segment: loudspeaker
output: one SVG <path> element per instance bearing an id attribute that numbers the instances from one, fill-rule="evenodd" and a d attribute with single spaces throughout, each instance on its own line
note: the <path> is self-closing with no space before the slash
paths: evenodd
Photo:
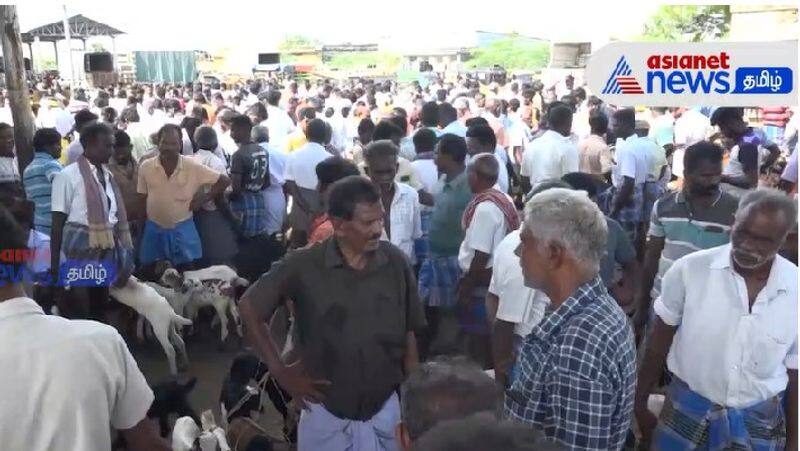
<path id="1" fill-rule="evenodd" d="M 258 53 L 258 65 L 275 64 L 280 64 L 280 57 L 279 53 Z"/>
<path id="2" fill-rule="evenodd" d="M 113 72 L 113 59 L 111 53 L 105 52 L 96 52 L 94 53 L 84 53 L 84 65 L 86 73 L 95 72 Z"/>
<path id="3" fill-rule="evenodd" d="M 23 58 L 24 62 L 24 70 L 26 71 L 30 71 L 32 70 L 32 66 L 30 58 L 25 57 Z M 3 56 L 0 56 L 0 73 L 5 73 L 4 60 Z"/>

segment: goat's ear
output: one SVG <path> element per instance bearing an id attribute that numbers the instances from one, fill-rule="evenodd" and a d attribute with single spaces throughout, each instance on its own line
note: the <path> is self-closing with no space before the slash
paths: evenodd
<path id="1" fill-rule="evenodd" d="M 186 394 L 193 390 L 195 386 L 197 381 L 197 377 L 193 377 L 184 385 L 183 390 Z"/>

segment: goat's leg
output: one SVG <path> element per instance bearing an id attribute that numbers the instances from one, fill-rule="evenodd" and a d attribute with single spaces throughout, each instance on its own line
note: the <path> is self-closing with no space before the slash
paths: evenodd
<path id="1" fill-rule="evenodd" d="M 229 297 L 229 302 L 228 304 L 230 313 L 234 320 L 234 323 L 236 326 L 238 336 L 241 338 L 243 337 L 243 329 L 241 320 L 235 300 Z"/>
<path id="2" fill-rule="evenodd" d="M 221 340 L 221 346 L 224 346 L 224 344 L 228 335 L 227 317 L 227 313 L 224 304 L 221 302 L 214 302 L 213 306 L 217 313 L 220 322 Z"/>
<path id="3" fill-rule="evenodd" d="M 154 324 L 151 322 L 157 339 L 161 345 L 166 355 L 168 361 L 171 377 L 177 377 L 178 372 L 176 362 L 176 355 L 175 350 L 169 339 L 169 329 L 172 327 L 169 318 L 158 318 L 160 324 Z"/>
<path id="4" fill-rule="evenodd" d="M 187 371 L 189 364 L 188 353 L 187 355 L 185 344 L 179 333 L 177 331 L 175 325 L 171 325 L 169 329 L 169 339 L 173 344 L 176 349 L 178 358 L 178 364 L 177 369 L 182 372 Z"/>

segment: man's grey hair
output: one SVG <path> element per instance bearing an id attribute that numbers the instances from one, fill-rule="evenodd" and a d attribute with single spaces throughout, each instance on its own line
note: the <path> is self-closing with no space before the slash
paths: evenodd
<path id="1" fill-rule="evenodd" d="M 258 125 L 251 128 L 251 140 L 256 143 L 261 143 L 269 141 L 269 132 L 267 127 Z"/>
<path id="2" fill-rule="evenodd" d="M 741 197 L 736 215 L 736 219 L 744 219 L 754 209 L 760 209 L 764 208 L 776 211 L 782 211 L 787 221 L 787 226 L 786 233 L 792 230 L 796 224 L 798 212 L 797 201 L 779 190 L 768 188 L 757 188 L 759 189 L 749 191 Z"/>
<path id="3" fill-rule="evenodd" d="M 442 422 L 414 443 L 414 449 L 420 451 L 453 451 L 476 450 L 531 451 L 562 451 L 567 449 L 563 446 L 546 437 L 541 431 L 518 422 L 506 421 L 501 421 L 494 417 L 485 413 L 478 413 L 466 418 L 447 421 Z"/>
<path id="4" fill-rule="evenodd" d="M 590 200 L 586 193 L 563 188 L 552 188 L 533 196 L 526 204 L 524 225 L 537 239 L 559 244 L 577 261 L 587 262 L 599 269 L 599 263 L 605 253 L 608 232 L 606 218 L 594 202 Z"/>
<path id="5" fill-rule="evenodd" d="M 463 418 L 478 412 L 490 412 L 493 416 L 499 413 L 500 392 L 495 381 L 475 364 L 462 357 L 440 358 L 420 365 L 401 386 L 401 417 L 411 437 L 414 441 L 441 421 Z"/>
<path id="6" fill-rule="evenodd" d="M 497 181 L 499 176 L 499 163 L 493 154 L 478 154 L 472 158 L 469 164 L 470 167 L 480 179 L 492 185 L 498 182 Z"/>
<path id="7" fill-rule="evenodd" d="M 212 127 L 208 126 L 200 126 L 195 130 L 194 135 L 194 140 L 198 148 L 198 149 L 209 150 L 215 150 L 218 145 L 218 139 L 215 131 Z"/>

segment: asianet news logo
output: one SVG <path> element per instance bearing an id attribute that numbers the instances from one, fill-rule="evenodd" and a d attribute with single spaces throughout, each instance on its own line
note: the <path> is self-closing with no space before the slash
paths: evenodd
<path id="1" fill-rule="evenodd" d="M 793 73 L 790 67 L 738 67 L 732 73 L 731 56 L 725 51 L 712 54 L 652 54 L 646 58 L 644 81 L 642 85 L 624 55 L 620 57 L 601 91 L 602 94 L 782 94 L 791 92 L 793 85 Z"/>

